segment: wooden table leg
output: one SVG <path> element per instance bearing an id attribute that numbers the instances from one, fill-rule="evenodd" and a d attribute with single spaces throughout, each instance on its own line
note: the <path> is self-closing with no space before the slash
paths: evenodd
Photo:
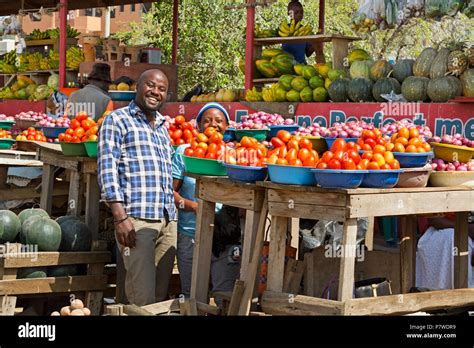
<path id="1" fill-rule="evenodd" d="M 366 245 L 368 251 L 373 251 L 374 232 L 375 222 L 375 218 L 373 217 L 368 217 L 368 226 L 365 238 L 365 247 Z"/>
<path id="2" fill-rule="evenodd" d="M 258 226 L 260 218 L 260 212 L 253 211 L 247 210 L 246 213 L 244 233 L 243 244 L 242 256 L 240 276 L 240 280 L 246 281 L 247 279 L 248 268 L 251 260 L 252 251 L 254 250 L 258 229 Z"/>
<path id="3" fill-rule="evenodd" d="M 461 288 L 468 288 L 468 271 L 469 263 L 468 240 L 468 220 L 469 212 L 457 212 L 456 216 L 454 234 L 454 288 L 460 289 Z"/>
<path id="4" fill-rule="evenodd" d="M 288 222 L 288 217 L 273 216 L 272 219 L 270 235 L 270 244 L 269 253 L 268 270 L 267 285 L 266 289 L 270 291 L 282 292 L 283 288 L 283 284 L 285 263 L 286 241 Z"/>
<path id="5" fill-rule="evenodd" d="M 68 203 L 67 215 L 71 215 L 80 216 L 82 208 L 82 173 L 75 171 L 71 171 L 70 180 L 69 194 Z"/>
<path id="6" fill-rule="evenodd" d="M 401 217 L 400 246 L 400 271 L 401 293 L 408 293 L 412 287 L 416 285 L 416 252 L 417 242 L 416 237 L 417 225 L 417 221 L 416 217 L 408 216 Z"/>
<path id="7" fill-rule="evenodd" d="M 45 164 L 43 166 L 42 184 L 41 187 L 40 203 L 40 207 L 51 215 L 52 206 L 54 183 L 54 173 L 55 167 L 51 165 Z"/>
<path id="8" fill-rule="evenodd" d="M 295 248 L 296 250 L 296 260 L 300 259 L 299 258 L 299 227 L 300 219 L 298 218 L 291 218 L 290 221 L 291 242 L 291 247 Z"/>
<path id="9" fill-rule="evenodd" d="M 99 206 L 100 196 L 99 187 L 96 175 L 92 174 L 86 174 L 86 193 L 85 222 L 89 227 L 92 233 L 93 240 L 98 240 L 99 224 L 99 215 L 100 211 Z"/>
<path id="10" fill-rule="evenodd" d="M 195 242 L 194 247 L 192 268 L 191 291 L 190 296 L 198 302 L 208 303 L 208 289 L 210 273 L 210 267 L 212 252 L 212 246 L 214 225 L 215 209 L 215 203 L 206 201 L 199 199 L 196 220 Z"/>
<path id="11" fill-rule="evenodd" d="M 345 60 L 348 54 L 348 40 L 344 39 L 339 39 L 333 38 L 332 41 L 333 46 L 332 49 L 332 56 L 333 68 L 336 69 L 343 69 L 349 66 L 347 62 L 347 66 Z"/>
<path id="12" fill-rule="evenodd" d="M 343 229 L 343 236 L 341 248 L 342 248 L 342 257 L 340 263 L 338 298 L 339 301 L 344 301 L 353 298 L 354 276 L 355 268 L 356 244 L 357 236 L 357 219 L 349 219 L 345 221 Z"/>

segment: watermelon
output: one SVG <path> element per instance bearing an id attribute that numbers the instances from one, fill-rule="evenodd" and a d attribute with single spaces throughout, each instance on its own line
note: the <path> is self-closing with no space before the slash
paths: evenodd
<path id="1" fill-rule="evenodd" d="M 313 90 L 313 100 L 316 102 L 324 102 L 328 100 L 328 94 L 327 90 L 323 87 L 319 87 Z"/>
<path id="2" fill-rule="evenodd" d="M 48 213 L 45 210 L 37 208 L 33 208 L 29 209 L 26 209 L 22 211 L 18 214 L 18 216 L 22 224 L 26 221 L 29 217 L 38 215 L 39 216 L 49 217 Z"/>
<path id="3" fill-rule="evenodd" d="M 42 217 L 41 215 L 33 215 L 24 221 L 21 227 L 20 236 L 20 242 L 23 244 L 27 244 L 27 237 L 28 231 L 31 225 L 33 225 L 36 221 Z"/>
<path id="4" fill-rule="evenodd" d="M 57 277 L 74 276 L 79 274 L 79 270 L 77 265 L 63 265 L 59 266 L 52 266 L 47 268 L 47 276 L 50 277 Z"/>
<path id="5" fill-rule="evenodd" d="M 325 80 L 320 76 L 313 76 L 309 81 L 309 86 L 313 89 L 315 89 L 319 87 L 324 87 Z"/>
<path id="6" fill-rule="evenodd" d="M 298 76 L 294 78 L 291 83 L 292 89 L 294 89 L 296 91 L 301 92 L 304 88 L 309 86 L 309 84 L 307 80 L 303 77 L 302 76 Z"/>
<path id="7" fill-rule="evenodd" d="M 402 93 L 405 98 L 408 102 L 419 102 L 428 100 L 427 88 L 430 81 L 427 77 L 422 77 L 410 76 L 403 81 L 401 88 Z"/>
<path id="8" fill-rule="evenodd" d="M 61 242 L 59 248 L 60 251 L 90 251 L 92 244 L 92 234 L 90 230 L 86 224 L 80 221 L 77 217 L 73 216 L 64 216 L 57 219 L 56 221 L 59 225 L 61 230 Z"/>
<path id="9" fill-rule="evenodd" d="M 413 66 L 413 75 L 419 77 L 425 77 L 430 78 L 430 72 L 432 64 L 437 54 L 437 50 L 430 48 L 425 48 L 416 60 Z"/>
<path id="10" fill-rule="evenodd" d="M 372 61 L 356 61 L 351 65 L 350 70 L 350 76 L 352 79 L 361 78 L 370 78 L 370 69 L 372 65 Z"/>
<path id="11" fill-rule="evenodd" d="M 401 92 L 401 87 L 399 81 L 394 78 L 381 78 L 375 82 L 372 92 L 373 92 L 373 97 L 374 97 L 376 101 L 383 102 L 387 102 L 387 100 L 386 99 L 382 97 L 382 95 L 391 94 L 392 92 L 396 94 L 400 94 Z"/>
<path id="12" fill-rule="evenodd" d="M 335 102 L 346 102 L 348 99 L 348 86 L 350 82 L 350 80 L 346 78 L 341 78 L 334 80 L 329 87 L 328 92 L 330 99 Z"/>
<path id="13" fill-rule="evenodd" d="M 0 210 L 0 242 L 14 242 L 17 236 L 21 229 L 21 223 L 19 218 L 16 214 L 9 210 Z"/>
<path id="14" fill-rule="evenodd" d="M 27 244 L 34 244 L 38 245 L 38 251 L 58 251 L 59 247 L 61 243 L 61 228 L 57 222 L 48 218 L 40 217 L 37 221 L 28 228 L 27 235 Z"/>
<path id="15" fill-rule="evenodd" d="M 415 61 L 411 59 L 404 59 L 397 61 L 397 62 L 393 67 L 393 72 L 392 76 L 398 80 L 401 83 L 407 78 L 413 75 L 413 66 Z"/>
<path id="16" fill-rule="evenodd" d="M 21 268 L 17 270 L 17 279 L 23 279 L 42 278 L 46 278 L 47 276 L 47 267 L 30 267 L 28 268 Z"/>
<path id="17" fill-rule="evenodd" d="M 372 91 L 373 85 L 372 81 L 366 78 L 357 78 L 349 82 L 348 91 L 348 95 L 351 100 L 355 102 L 365 102 L 372 101 L 373 97 L 372 96 Z"/>

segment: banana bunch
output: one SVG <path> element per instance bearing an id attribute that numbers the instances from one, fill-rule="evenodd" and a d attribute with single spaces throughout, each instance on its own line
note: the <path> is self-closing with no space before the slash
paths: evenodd
<path id="1" fill-rule="evenodd" d="M 38 52 L 34 52 L 36 53 L 28 54 L 27 58 L 28 62 L 28 69 L 26 70 L 30 71 L 43 70 L 42 68 L 41 70 L 40 61 L 42 60 L 43 56 Z"/>
<path id="2" fill-rule="evenodd" d="M 17 55 L 16 50 L 12 50 L 10 51 L 4 55 L 3 62 L 6 64 L 11 65 L 15 65 L 17 60 Z"/>
<path id="3" fill-rule="evenodd" d="M 312 33 L 312 29 L 310 25 L 309 24 L 303 25 L 301 21 L 297 22 L 296 24 L 294 19 L 292 19 L 290 24 L 288 24 L 285 19 L 282 23 L 281 23 L 279 28 L 278 33 L 281 37 L 296 36 L 304 36 L 309 35 Z"/>
<path id="4" fill-rule="evenodd" d="M 69 68 L 74 69 L 78 69 L 80 65 L 80 63 L 84 61 L 84 52 L 76 47 L 71 47 L 67 50 L 66 55 L 66 66 Z"/>
<path id="5" fill-rule="evenodd" d="M 51 50 L 50 50 L 48 54 L 49 63 L 51 67 L 51 69 L 58 69 L 59 67 L 59 52 Z"/>
<path id="6" fill-rule="evenodd" d="M 269 87 L 265 87 L 262 89 L 262 93 L 263 101 L 267 102 L 271 102 L 275 101 L 273 93 L 273 90 Z"/>
<path id="7" fill-rule="evenodd" d="M 255 37 L 258 38 L 266 38 L 278 36 L 275 30 L 269 29 L 263 29 L 258 25 L 256 25 L 255 32 Z"/>
<path id="8" fill-rule="evenodd" d="M 9 64 L 8 64 L 4 61 L 0 61 L 0 71 L 1 73 L 12 74 L 16 73 L 17 70 L 15 65 Z"/>
<path id="9" fill-rule="evenodd" d="M 40 70 L 52 70 L 53 68 L 51 64 L 50 58 L 44 57 L 40 59 Z"/>
<path id="10" fill-rule="evenodd" d="M 255 86 L 251 89 L 248 89 L 246 92 L 246 98 L 245 96 L 246 101 L 251 102 L 258 102 L 263 100 L 263 97 L 262 92 L 258 92 Z"/>
<path id="11" fill-rule="evenodd" d="M 68 24 L 67 26 L 67 30 L 66 30 L 68 39 L 69 38 L 75 38 L 80 35 L 80 32 L 79 32 Z M 58 38 L 59 36 L 59 28 L 53 28 L 55 29 L 50 29 L 48 30 L 49 36 L 52 39 Z"/>
<path id="12" fill-rule="evenodd" d="M 35 29 L 30 33 L 29 38 L 32 40 L 41 40 L 48 39 L 50 38 L 49 31 L 47 30 L 43 32 L 38 29 Z"/>

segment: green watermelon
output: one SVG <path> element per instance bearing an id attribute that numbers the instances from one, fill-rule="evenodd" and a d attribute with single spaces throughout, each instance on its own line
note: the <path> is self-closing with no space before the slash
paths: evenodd
<path id="1" fill-rule="evenodd" d="M 23 244 L 27 244 L 27 236 L 29 228 L 39 219 L 43 216 L 37 215 L 33 215 L 24 221 L 21 227 L 20 236 L 20 242 Z"/>
<path id="2" fill-rule="evenodd" d="M 304 77 L 298 76 L 294 78 L 291 83 L 292 89 L 297 90 L 295 91 L 301 92 L 304 88 L 309 86 L 309 84 L 307 80 Z"/>
<path id="3" fill-rule="evenodd" d="M 52 266 L 47 268 L 47 276 L 50 277 L 57 277 L 74 276 L 79 274 L 78 266 L 76 265 L 63 265 L 59 266 Z"/>
<path id="4" fill-rule="evenodd" d="M 20 220 L 16 214 L 9 210 L 0 210 L 0 242 L 14 242 L 17 236 L 21 229 L 21 224 Z"/>
<path id="5" fill-rule="evenodd" d="M 291 89 L 293 90 L 288 91 L 286 95 L 286 97 L 287 101 L 292 102 L 299 102 L 300 100 L 300 93 L 298 91 Z"/>
<path id="6" fill-rule="evenodd" d="M 321 76 L 313 76 L 309 81 L 309 86 L 313 89 L 315 89 L 319 87 L 324 87 L 325 81 Z"/>
<path id="7" fill-rule="evenodd" d="M 17 274 L 17 279 L 23 279 L 42 278 L 46 278 L 47 276 L 47 267 L 32 267 L 28 268 L 22 268 L 18 269 Z"/>
<path id="8" fill-rule="evenodd" d="M 300 98 L 302 102 L 312 102 L 313 100 L 313 92 L 311 88 L 309 87 L 305 87 L 300 93 Z"/>
<path id="9" fill-rule="evenodd" d="M 37 216 L 42 216 L 49 217 L 48 213 L 45 210 L 37 208 L 32 208 L 30 209 L 26 209 L 22 211 L 18 214 L 18 216 L 22 224 L 26 221 L 29 217 L 39 215 Z"/>
<path id="10" fill-rule="evenodd" d="M 280 87 L 284 89 L 285 91 L 289 91 L 292 89 L 291 84 L 291 83 L 294 78 L 294 76 L 293 75 L 285 74 L 286 75 L 282 75 L 279 79 L 279 83 Z"/>
<path id="11" fill-rule="evenodd" d="M 313 90 L 313 100 L 316 102 L 324 102 L 328 100 L 328 95 L 327 90 L 323 87 L 319 87 Z"/>
<path id="12" fill-rule="evenodd" d="M 64 216 L 57 219 L 56 221 L 59 225 L 61 230 L 61 242 L 59 248 L 60 251 L 90 251 L 92 244 L 92 234 L 90 230 L 87 225 L 80 221 L 77 217 L 73 216 Z"/>
<path id="13" fill-rule="evenodd" d="M 61 243 L 61 228 L 57 222 L 45 217 L 41 217 L 33 224 L 28 228 L 27 235 L 27 244 L 34 244 L 38 245 L 38 251 L 58 251 L 59 247 Z"/>

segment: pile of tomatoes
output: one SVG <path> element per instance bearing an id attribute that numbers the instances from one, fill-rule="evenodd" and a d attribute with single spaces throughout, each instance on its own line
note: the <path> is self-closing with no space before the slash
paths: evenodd
<path id="1" fill-rule="evenodd" d="M 11 139 L 13 138 L 11 134 L 12 133 L 6 130 L 0 129 L 0 139 Z"/>
<path id="2" fill-rule="evenodd" d="M 78 113 L 75 118 L 71 121 L 70 126 L 65 133 L 61 133 L 58 138 L 60 142 L 71 142 L 75 143 L 87 141 L 98 141 L 98 136 L 99 126 L 103 119 L 104 118 L 99 119 L 98 123 L 97 123 L 85 113 Z"/>
<path id="3" fill-rule="evenodd" d="M 361 157 L 359 153 L 360 145 L 353 142 L 347 142 L 341 138 L 337 138 L 334 142 L 330 150 L 325 152 L 317 165 L 318 169 L 358 170 L 384 170 L 399 169 L 400 165 L 391 151 L 387 151 L 385 147 L 380 144 L 374 145 L 374 151 L 365 151 Z"/>
<path id="4" fill-rule="evenodd" d="M 277 136 L 272 138 L 271 143 L 274 148 L 267 153 L 268 158 L 267 163 L 272 164 L 296 166 L 315 167 L 317 165 L 319 158 L 317 151 L 312 149 L 312 144 L 310 140 L 299 136 L 292 136 L 287 130 L 279 130 Z"/>
<path id="5" fill-rule="evenodd" d="M 32 141 L 45 142 L 49 141 L 47 139 L 41 131 L 37 130 L 33 127 L 29 127 L 28 129 L 23 131 L 18 135 L 16 136 L 15 140 L 20 141 Z"/>
<path id="6" fill-rule="evenodd" d="M 235 146 L 235 148 L 230 148 L 226 149 L 225 162 L 231 164 L 236 165 L 258 167 L 265 167 L 267 159 L 267 147 L 260 143 L 256 139 L 252 137 L 244 136 Z"/>
<path id="7" fill-rule="evenodd" d="M 362 133 L 362 137 L 356 142 L 362 150 L 371 151 L 382 153 L 382 147 L 384 147 L 387 151 L 400 152 L 422 153 L 431 151 L 431 147 L 420 135 L 418 129 L 414 128 L 400 128 L 398 133 L 395 133 L 391 138 L 383 137 L 381 131 L 377 129 L 369 130 L 364 130 Z"/>
<path id="8" fill-rule="evenodd" d="M 171 123 L 168 130 L 170 138 L 171 145 L 175 145 L 190 144 L 193 139 L 198 136 L 198 131 L 194 128 L 192 124 L 186 121 L 184 116 L 179 115 L 174 119 L 174 123 Z"/>
<path id="9" fill-rule="evenodd" d="M 223 159 L 226 151 L 226 147 L 223 141 L 223 135 L 214 128 L 209 126 L 203 133 L 198 133 L 196 137 L 190 141 L 190 146 L 184 150 L 184 155 L 192 157 L 211 159 L 212 160 Z"/>

